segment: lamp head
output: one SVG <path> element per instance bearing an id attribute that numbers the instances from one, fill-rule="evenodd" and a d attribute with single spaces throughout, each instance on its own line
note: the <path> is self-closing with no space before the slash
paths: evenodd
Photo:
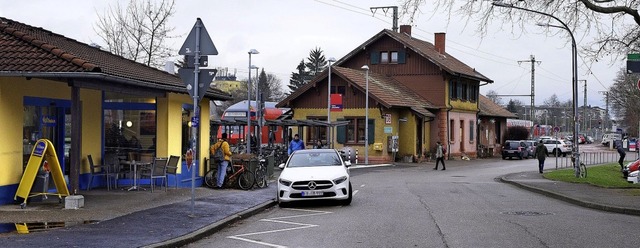
<path id="1" fill-rule="evenodd" d="M 332 63 L 337 61 L 336 60 L 334 57 L 333 57 L 329 57 L 327 61 Z"/>
<path id="2" fill-rule="evenodd" d="M 251 65 L 250 69 L 258 69 L 260 68 L 254 65 Z"/>
<path id="3" fill-rule="evenodd" d="M 369 70 L 369 69 L 368 65 L 364 65 L 360 68 L 364 70 Z"/>
<path id="4" fill-rule="evenodd" d="M 251 54 L 259 54 L 259 52 L 255 49 L 250 49 L 248 53 Z"/>

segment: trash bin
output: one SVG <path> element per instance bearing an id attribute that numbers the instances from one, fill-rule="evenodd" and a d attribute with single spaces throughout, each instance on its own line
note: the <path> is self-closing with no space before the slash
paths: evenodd
<path id="1" fill-rule="evenodd" d="M 36 177 L 33 185 L 30 192 L 30 196 L 31 195 L 37 195 L 32 197 L 31 196 L 29 197 L 29 201 L 34 202 L 40 202 L 45 199 L 47 199 L 47 198 L 46 194 L 38 195 L 36 194 L 42 193 L 46 193 L 48 192 L 49 184 L 49 172 L 45 171 L 40 171 Z"/>
<path id="2" fill-rule="evenodd" d="M 273 175 L 275 164 L 275 151 L 272 151 L 266 158 L 267 173 L 268 177 L 271 177 Z"/>

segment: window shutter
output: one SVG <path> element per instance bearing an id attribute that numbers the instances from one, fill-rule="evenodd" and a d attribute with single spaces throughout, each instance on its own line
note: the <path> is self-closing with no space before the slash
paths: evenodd
<path id="1" fill-rule="evenodd" d="M 398 62 L 399 64 L 403 64 L 406 63 L 406 52 L 404 50 L 400 50 L 398 53 Z"/>
<path id="2" fill-rule="evenodd" d="M 337 126 L 336 131 L 337 134 L 336 135 L 337 143 L 341 144 L 345 144 L 346 142 L 346 125 L 341 125 L 343 126 Z M 337 119 L 337 121 L 345 121 L 345 119 Z"/>
<path id="3" fill-rule="evenodd" d="M 379 64 L 380 60 L 380 56 L 379 52 L 375 51 L 372 51 L 370 55 L 370 60 L 371 64 Z"/>
<path id="4" fill-rule="evenodd" d="M 369 119 L 368 122 L 368 142 L 369 144 L 373 144 L 374 143 L 375 133 L 375 119 Z"/>

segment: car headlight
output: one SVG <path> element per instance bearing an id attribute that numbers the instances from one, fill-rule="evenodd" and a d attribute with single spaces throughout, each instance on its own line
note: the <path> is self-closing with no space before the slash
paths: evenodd
<path id="1" fill-rule="evenodd" d="M 336 185 L 341 183 L 347 180 L 347 176 L 343 176 L 341 177 L 340 177 L 336 179 L 333 180 L 333 181 Z"/>
<path id="2" fill-rule="evenodd" d="M 284 179 L 279 179 L 279 183 L 283 185 L 288 187 L 289 186 L 290 186 L 292 182 Z"/>

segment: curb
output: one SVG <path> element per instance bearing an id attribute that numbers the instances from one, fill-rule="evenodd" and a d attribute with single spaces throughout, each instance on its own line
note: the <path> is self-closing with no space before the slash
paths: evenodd
<path id="1" fill-rule="evenodd" d="M 574 198 L 558 193 L 531 186 L 526 184 L 506 179 L 505 176 L 500 176 L 502 177 L 497 178 L 500 182 L 510 184 L 526 190 L 559 200 L 563 201 L 579 206 L 592 209 L 603 211 L 623 214 L 630 215 L 640 216 L 640 209 L 633 209 L 629 208 L 619 207 L 586 201 Z"/>
<path id="2" fill-rule="evenodd" d="M 243 211 L 229 216 L 223 219 L 213 223 L 187 234 L 171 239 L 157 243 L 148 245 L 142 247 L 156 248 L 175 247 L 181 247 L 202 239 L 213 234 L 231 224 L 239 220 L 252 216 L 276 205 L 275 199 L 265 202 Z"/>

